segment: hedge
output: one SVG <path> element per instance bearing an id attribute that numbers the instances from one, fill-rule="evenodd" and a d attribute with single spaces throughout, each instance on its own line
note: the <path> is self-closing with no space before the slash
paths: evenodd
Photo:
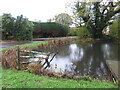
<path id="1" fill-rule="evenodd" d="M 49 22 L 43 23 L 34 22 L 34 28 L 33 33 L 33 37 L 57 37 L 66 36 L 68 32 L 69 28 L 68 26 L 53 22 Z"/>

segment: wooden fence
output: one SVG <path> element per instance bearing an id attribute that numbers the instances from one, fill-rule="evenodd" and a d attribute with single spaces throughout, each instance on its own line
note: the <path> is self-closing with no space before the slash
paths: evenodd
<path id="1" fill-rule="evenodd" d="M 45 68 L 50 67 L 50 62 L 53 60 L 57 53 L 54 54 L 50 60 L 48 60 L 50 55 L 52 54 L 50 52 L 46 53 L 34 51 L 26 50 L 20 50 L 19 46 L 17 46 L 17 51 L 18 59 L 17 63 L 18 61 L 18 70 L 22 69 L 21 68 L 20 64 L 21 66 L 21 63 L 23 63 L 22 64 L 26 62 L 22 62 L 21 61 L 21 58 L 27 58 L 25 59 L 30 58 L 37 58 L 45 60 L 45 61 L 42 65 L 42 67 L 44 67 L 43 69 L 47 69 Z M 36 54 L 45 55 L 45 57 L 39 56 L 30 56 L 32 55 L 27 56 L 23 56 L 20 54 L 21 52 L 28 53 Z M 28 64 L 32 62 L 28 61 L 27 64 L 28 62 Z M 46 63 L 47 65 L 45 67 L 44 66 Z"/>

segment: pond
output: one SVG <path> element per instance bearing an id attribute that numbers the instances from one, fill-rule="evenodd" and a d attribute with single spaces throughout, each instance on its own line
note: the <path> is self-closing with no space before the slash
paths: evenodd
<path id="1" fill-rule="evenodd" d="M 48 52 L 46 51 L 56 52 L 58 49 L 59 53 L 56 56 L 51 63 L 51 68 L 56 70 L 58 72 L 65 72 L 70 73 L 76 75 L 84 76 L 85 75 L 94 75 L 94 76 L 103 78 L 109 76 L 109 72 L 107 67 L 106 64 L 106 60 L 118 60 L 118 44 L 113 42 L 109 42 L 97 41 L 98 42 L 90 43 L 71 43 L 71 44 L 59 47 L 50 49 L 46 49 L 42 50 L 42 49 L 36 51 L 41 51 Z"/>

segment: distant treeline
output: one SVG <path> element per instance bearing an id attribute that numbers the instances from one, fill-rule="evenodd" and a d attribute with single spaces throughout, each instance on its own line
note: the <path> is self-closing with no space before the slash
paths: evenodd
<path id="1" fill-rule="evenodd" d="M 52 22 L 48 22 L 44 23 L 40 22 L 41 23 L 35 22 L 33 23 L 34 25 L 33 37 L 57 37 L 66 36 L 68 32 L 69 28 L 68 26 L 60 24 L 61 23 Z"/>
<path id="2" fill-rule="evenodd" d="M 36 38 L 41 37 L 57 37 L 66 36 L 68 32 L 69 28 L 68 26 L 58 23 L 54 22 L 44 22 L 46 23 L 40 22 L 36 22 L 30 21 L 26 18 L 22 16 L 24 15 L 18 16 L 17 17 L 17 18 L 12 17 L 12 15 L 10 14 L 3 14 L 2 19 L 2 30 L 1 28 L 0 32 L 2 32 L 2 39 L 13 39 L 19 41 L 21 41 L 32 40 L 33 36 L 34 38 L 38 37 Z"/>

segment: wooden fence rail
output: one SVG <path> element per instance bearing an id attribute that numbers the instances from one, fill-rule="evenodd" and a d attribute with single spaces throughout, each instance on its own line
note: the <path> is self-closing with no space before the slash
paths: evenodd
<path id="1" fill-rule="evenodd" d="M 20 56 L 20 58 L 40 58 L 44 59 L 48 57 L 46 56 L 47 57 L 35 56 Z"/>
<path id="2" fill-rule="evenodd" d="M 50 67 L 50 63 L 56 55 L 58 53 L 55 53 L 52 57 L 50 61 L 48 61 L 49 57 L 51 53 L 50 52 L 48 53 L 39 52 L 35 51 L 24 50 L 20 50 L 19 46 L 17 46 L 17 50 L 18 58 L 18 70 L 20 70 L 21 69 L 20 64 L 21 64 L 21 60 L 19 59 L 23 58 L 27 59 L 28 58 L 37 58 L 45 60 L 45 61 L 42 66 L 43 68 L 45 64 L 47 64 L 45 68 L 44 69 L 46 69 L 48 67 Z M 45 55 L 45 57 L 41 56 L 22 56 L 21 57 L 20 52 L 30 53 L 35 54 Z M 31 62 L 26 62 L 29 63 Z M 25 63 L 25 62 L 24 61 L 24 63 Z"/>
<path id="3" fill-rule="evenodd" d="M 51 53 L 46 53 L 34 51 L 24 50 L 20 50 L 20 52 L 33 53 L 38 54 L 47 55 Z"/>

